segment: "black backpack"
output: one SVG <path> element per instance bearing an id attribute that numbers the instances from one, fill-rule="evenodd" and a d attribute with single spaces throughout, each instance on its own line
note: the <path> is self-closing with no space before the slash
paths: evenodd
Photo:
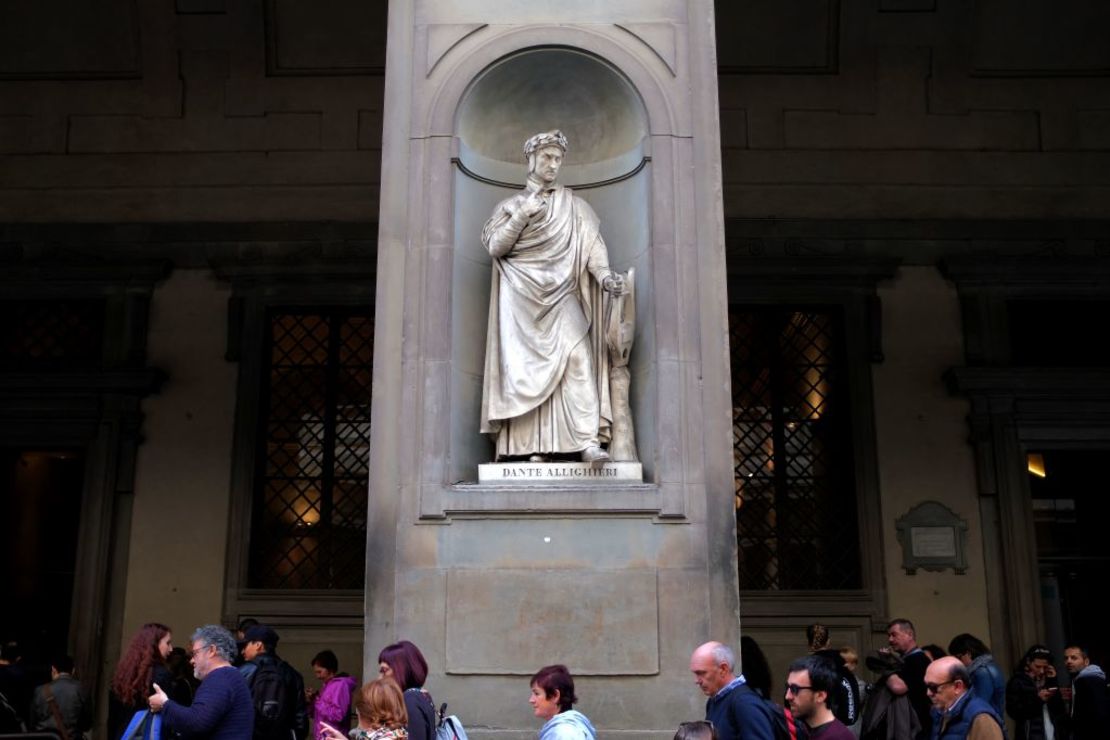
<path id="1" fill-rule="evenodd" d="M 860 698 L 858 684 L 856 678 L 847 667 L 838 665 L 838 673 L 839 685 L 837 690 L 836 705 L 834 709 L 834 715 L 845 725 L 853 725 L 860 717 Z"/>
<path id="2" fill-rule="evenodd" d="M 814 654 L 829 661 L 836 670 L 838 679 L 838 683 L 832 703 L 832 707 L 835 717 L 847 726 L 855 724 L 860 714 L 860 699 L 858 683 L 854 675 L 847 667 L 838 651 L 828 649 L 819 651 Z"/>
<path id="3" fill-rule="evenodd" d="M 257 668 L 250 677 L 250 689 L 255 711 L 254 738 L 258 740 L 290 740 L 290 723 L 289 719 L 293 705 L 293 698 L 288 696 L 287 684 L 280 663 L 276 660 L 264 660 L 256 664 Z"/>
<path id="4" fill-rule="evenodd" d="M 804 723 L 796 720 L 788 708 L 783 707 L 768 699 L 763 698 L 760 694 L 746 685 L 741 685 L 735 690 L 752 692 L 760 701 L 763 712 L 769 721 L 775 740 L 808 740 L 808 729 Z"/>

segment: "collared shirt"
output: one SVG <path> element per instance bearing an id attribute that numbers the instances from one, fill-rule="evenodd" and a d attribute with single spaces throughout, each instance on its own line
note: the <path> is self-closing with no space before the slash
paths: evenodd
<path id="1" fill-rule="evenodd" d="M 742 673 L 736 677 L 730 682 L 719 690 L 713 697 L 714 699 L 718 699 L 722 698 L 737 687 L 745 684 L 746 680 Z"/>

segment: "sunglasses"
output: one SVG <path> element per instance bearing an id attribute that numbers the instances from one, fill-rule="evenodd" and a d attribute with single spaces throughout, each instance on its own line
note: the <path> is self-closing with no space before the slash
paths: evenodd
<path id="1" fill-rule="evenodd" d="M 951 684 L 955 682 L 955 680 L 950 680 L 937 684 L 927 683 L 925 686 L 927 693 L 932 694 L 936 694 L 941 687 Z"/>

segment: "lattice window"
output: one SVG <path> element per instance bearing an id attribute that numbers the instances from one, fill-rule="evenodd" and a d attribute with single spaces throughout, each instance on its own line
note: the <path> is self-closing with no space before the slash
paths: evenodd
<path id="1" fill-rule="evenodd" d="M 267 342 L 258 466 L 256 476 L 251 548 L 250 586 L 257 588 L 298 589 L 363 589 L 365 550 L 372 367 L 373 361 L 373 318 L 368 313 L 331 309 L 311 312 L 274 311 L 269 314 L 270 333 Z"/>
<path id="2" fill-rule="evenodd" d="M 103 350 L 104 300 L 65 300 L 55 301 L 32 300 L 28 301 L 4 301 L 0 306 L 5 314 L 0 326 L 0 368 L 16 370 L 65 369 L 98 367 L 101 363 Z"/>
<path id="3" fill-rule="evenodd" d="M 838 311 L 734 306 L 730 311 L 735 489 L 741 590 L 851 589 L 860 587 L 860 564 L 847 391 L 844 374 L 842 324 Z"/>

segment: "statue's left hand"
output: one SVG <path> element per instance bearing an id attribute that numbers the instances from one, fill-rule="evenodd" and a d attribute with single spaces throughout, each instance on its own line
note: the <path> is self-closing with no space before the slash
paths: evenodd
<path id="1" fill-rule="evenodd" d="M 622 276 L 616 273 L 612 273 L 603 279 L 602 284 L 602 289 L 616 296 L 623 295 L 624 287 L 624 281 Z"/>

